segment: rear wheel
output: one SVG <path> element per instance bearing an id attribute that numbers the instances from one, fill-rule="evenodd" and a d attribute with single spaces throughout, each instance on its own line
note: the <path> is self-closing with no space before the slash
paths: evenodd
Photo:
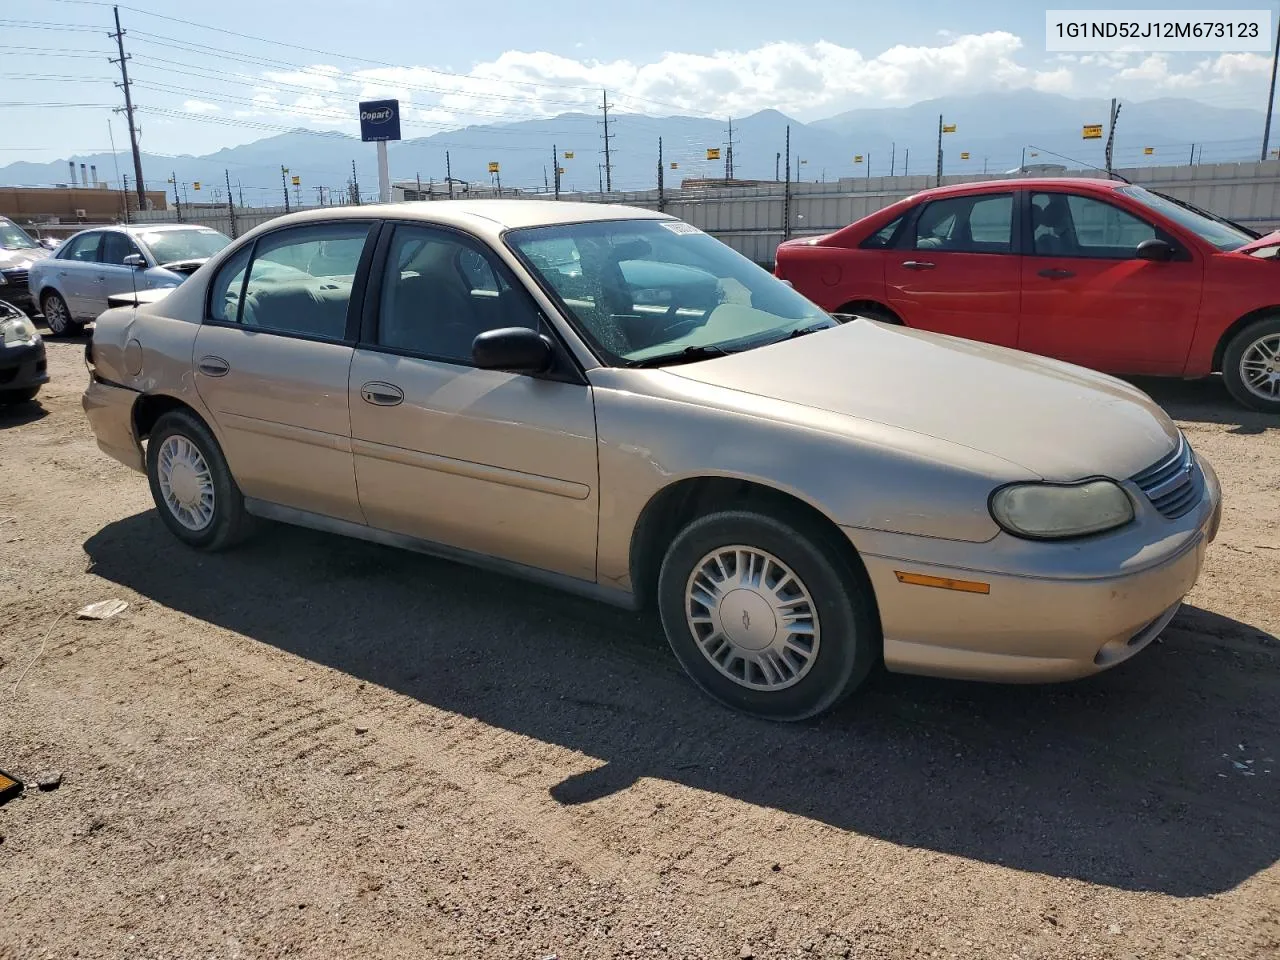
<path id="1" fill-rule="evenodd" d="M 77 333 L 81 326 L 73 320 L 65 300 L 55 291 L 50 291 L 44 295 L 41 302 L 42 310 L 46 324 L 52 336 L 61 336 Z"/>
<path id="2" fill-rule="evenodd" d="M 872 590 L 863 570 L 856 568 L 811 525 L 747 510 L 731 510 L 710 514 L 690 523 L 672 542 L 659 572 L 658 604 L 668 641 L 683 667 L 703 690 L 730 707 L 761 717 L 790 721 L 802 720 L 830 710 L 862 684 L 879 656 L 879 639 Z"/>
<path id="3" fill-rule="evenodd" d="M 893 325 L 902 325 L 901 319 L 887 309 L 875 306 L 848 305 L 835 312 L 841 319 L 846 320 L 856 317 L 862 317 Z"/>
<path id="4" fill-rule="evenodd" d="M 1228 390 L 1237 401 L 1253 409 L 1269 413 L 1280 413 L 1280 315 L 1271 315 L 1246 326 L 1235 335 L 1229 343 L 1223 356 L 1223 375 Z"/>
<path id="5" fill-rule="evenodd" d="M 14 390 L 0 391 L 0 405 L 14 405 L 28 402 L 34 399 L 37 395 L 40 388 L 38 386 Z"/>
<path id="6" fill-rule="evenodd" d="M 215 551 L 235 545 L 248 533 L 250 520 L 244 509 L 243 497 L 230 472 L 216 439 L 201 420 L 190 412 L 175 410 L 163 415 L 152 430 L 147 446 L 147 472 L 153 497 L 162 520 L 174 535 L 190 546 L 207 551 Z"/>

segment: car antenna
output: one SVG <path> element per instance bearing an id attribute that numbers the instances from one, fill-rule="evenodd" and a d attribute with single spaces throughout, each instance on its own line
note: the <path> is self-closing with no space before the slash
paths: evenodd
<path id="1" fill-rule="evenodd" d="M 1089 169 L 1107 173 L 1109 178 L 1118 180 L 1127 184 L 1131 184 L 1131 181 L 1119 174 L 1094 165 L 1029 143 L 1028 147 L 1038 152 L 1042 152 L 1078 165 L 1081 169 Z"/>

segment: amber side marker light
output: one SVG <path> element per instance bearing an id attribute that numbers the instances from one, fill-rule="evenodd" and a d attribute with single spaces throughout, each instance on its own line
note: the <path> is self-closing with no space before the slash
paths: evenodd
<path id="1" fill-rule="evenodd" d="M 963 592 L 988 595 L 990 591 L 990 585 L 984 582 L 953 579 L 900 571 L 895 571 L 895 576 L 900 583 L 924 586 Z"/>
<path id="2" fill-rule="evenodd" d="M 16 778 L 0 770 L 0 805 L 17 796 L 23 792 L 23 783 Z"/>

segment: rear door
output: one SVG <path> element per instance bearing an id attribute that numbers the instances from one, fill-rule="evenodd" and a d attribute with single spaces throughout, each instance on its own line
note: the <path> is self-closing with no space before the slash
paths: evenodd
<path id="1" fill-rule="evenodd" d="M 286 228 L 266 234 L 226 262 L 212 281 L 207 313 L 194 347 L 196 389 L 216 420 L 230 469 L 246 496 L 328 517 L 363 524 L 356 488 L 351 447 L 347 387 L 366 267 L 362 259 L 373 222 L 346 220 Z"/>
<path id="2" fill-rule="evenodd" d="M 89 231 L 71 239 L 64 256 L 59 258 L 54 277 L 54 287 L 62 295 L 73 318 L 78 320 L 96 317 L 97 313 L 92 313 L 95 291 L 98 281 L 100 249 L 105 235 L 103 231 Z"/>
<path id="3" fill-rule="evenodd" d="M 1020 296 L 1019 238 L 1014 228 L 1014 191 L 945 196 L 922 204 L 885 260 L 885 291 L 889 304 L 908 326 L 1009 346 L 1016 345 Z"/>
<path id="4" fill-rule="evenodd" d="M 1199 257 L 1152 221 L 1103 198 L 1064 190 L 1029 192 L 1026 211 L 1027 255 L 1023 258 L 1021 319 L 1018 348 L 1111 373 L 1179 375 L 1184 369 L 1201 303 L 1204 264 Z M 1136 258 L 1137 244 L 1153 238 L 1164 239 L 1178 250 L 1177 260 L 1154 262 Z"/>

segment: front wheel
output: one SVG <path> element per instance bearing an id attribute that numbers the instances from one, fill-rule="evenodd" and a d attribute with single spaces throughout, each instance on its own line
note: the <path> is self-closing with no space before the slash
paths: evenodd
<path id="1" fill-rule="evenodd" d="M 1223 357 L 1223 375 L 1228 390 L 1237 401 L 1253 409 L 1268 413 L 1280 413 L 1280 315 L 1273 315 L 1252 323 L 1238 332 L 1229 343 Z"/>
<path id="2" fill-rule="evenodd" d="M 833 708 L 863 682 L 879 657 L 880 642 L 873 594 L 864 570 L 849 561 L 815 526 L 744 509 L 713 513 L 692 522 L 673 540 L 660 570 L 658 589 L 659 608 L 667 639 L 683 667 L 703 690 L 730 707 L 764 718 L 789 721 L 808 719 Z"/>
<path id="3" fill-rule="evenodd" d="M 60 294 L 55 291 L 50 291 L 44 295 L 41 302 L 42 310 L 46 324 L 52 336 L 62 336 L 75 333 L 81 328 L 74 320 L 65 301 Z"/>
<path id="4" fill-rule="evenodd" d="M 21 404 L 34 400 L 41 388 L 37 386 L 14 390 L 0 391 L 0 406 Z"/>
<path id="5" fill-rule="evenodd" d="M 176 410 L 162 416 L 151 432 L 147 447 L 147 472 L 152 494 L 162 520 L 176 537 L 191 547 L 212 552 L 234 545 L 248 533 L 250 519 L 244 509 L 243 498 L 216 440 L 205 424 L 191 412 Z"/>

